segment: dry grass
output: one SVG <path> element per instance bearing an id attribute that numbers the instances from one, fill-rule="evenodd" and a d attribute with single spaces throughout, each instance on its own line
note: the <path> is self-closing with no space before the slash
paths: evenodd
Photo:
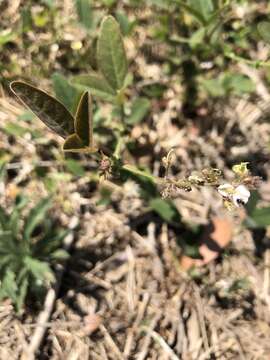
<path id="1" fill-rule="evenodd" d="M 105 206 L 94 207 L 96 196 L 88 197 L 78 196 L 77 190 L 87 185 L 80 180 L 76 187 L 72 181 L 65 190 L 73 192 L 72 205 L 80 219 L 80 231 L 63 279 L 60 294 L 50 321 L 44 325 L 47 329 L 39 358 L 62 359 L 219 359 L 269 359 L 270 318 L 269 275 L 269 249 L 264 254 L 264 258 L 256 258 L 252 234 L 247 230 L 242 229 L 236 216 L 233 242 L 227 256 L 203 269 L 198 269 L 191 277 L 181 271 L 176 254 L 175 235 L 167 226 L 149 222 L 144 233 L 130 221 L 129 202 L 134 203 L 134 213 L 141 204 L 141 199 L 115 187 L 114 196 L 120 210 Z M 34 330 L 37 317 L 27 312 L 21 320 L 15 316 L 12 306 L 6 301 L 0 308 L 1 329 L 0 344 L 0 359 L 18 359 L 30 340 Z M 36 148 L 26 140 L 18 139 L 16 145 L 16 153 L 23 152 L 24 157 L 17 162 L 17 174 L 5 187 L 5 201 L 10 202 L 21 182 L 26 178 L 25 192 L 39 195 L 41 190 L 45 191 L 42 184 L 30 179 L 31 167 L 36 155 Z M 200 199 L 192 194 L 183 196 L 182 209 L 184 215 L 203 221 L 206 215 L 205 208 L 212 195 L 205 191 Z M 19 112 L 13 101 L 7 98 L 1 98 L 1 125 L 6 121 L 15 121 Z M 262 133 L 266 126 L 258 116 L 255 130 Z M 2 133 L 1 140 L 6 149 L 8 137 Z M 88 210 L 79 215 L 79 210 L 82 205 Z M 59 197 L 64 196 L 59 189 Z"/>
<path id="2" fill-rule="evenodd" d="M 147 215 L 144 203 L 139 194 L 135 183 L 129 182 L 123 187 L 109 183 L 102 184 L 112 189 L 112 204 L 96 206 L 100 198 L 96 185 L 89 182 L 94 162 L 86 158 L 81 158 L 88 174 L 82 179 L 55 180 L 55 210 L 63 224 L 67 225 L 71 216 L 75 214 L 80 224 L 71 255 L 62 279 L 60 289 L 51 318 L 43 324 L 46 331 L 37 358 L 46 359 L 85 360 L 89 359 L 106 360 L 125 359 L 148 360 L 205 360 L 209 359 L 224 360 L 269 360 L 270 348 L 270 268 L 269 233 L 250 232 L 241 225 L 242 212 L 235 214 L 224 213 L 221 202 L 210 189 L 180 195 L 174 201 L 185 221 L 197 224 L 208 224 L 209 214 L 229 217 L 233 222 L 233 241 L 224 255 L 216 261 L 203 268 L 196 269 L 189 274 L 182 271 L 179 261 L 180 250 L 176 240 L 184 235 Z M 226 176 L 231 177 L 230 165 L 242 159 L 249 159 L 255 172 L 264 176 L 265 181 L 261 189 L 262 200 L 266 203 L 270 200 L 269 180 L 270 176 L 269 155 L 270 123 L 264 120 L 269 116 L 269 94 L 259 71 L 241 67 L 239 71 L 247 73 L 255 80 L 257 87 L 256 99 L 247 98 L 233 99 L 225 106 L 216 103 L 213 112 L 215 116 L 203 116 L 200 122 L 184 118 L 181 114 L 181 87 L 175 84 L 165 96 L 165 108 L 156 103 L 151 126 L 146 123 L 133 129 L 132 135 L 142 147 L 146 142 L 153 150 L 153 156 L 147 153 L 139 162 L 150 164 L 155 173 L 159 172 L 161 155 L 175 147 L 177 175 L 182 176 L 188 172 L 214 164 L 224 170 Z M 49 177 L 56 179 L 59 172 L 63 170 L 63 156 L 58 147 L 59 139 L 50 133 L 37 121 L 31 123 L 34 129 L 47 136 L 33 140 L 29 134 L 15 138 L 4 131 L 7 123 L 16 123 L 23 109 L 3 91 L 0 100 L 0 143 L 9 161 L 7 165 L 8 181 L 0 184 L 1 197 L 0 203 L 8 208 L 18 193 L 22 190 L 34 198 L 47 194 L 47 189 L 34 170 L 38 166 L 46 170 Z M 21 318 L 16 315 L 8 300 L 0 305 L 0 359 L 19 359 L 26 350 L 36 328 L 38 315 L 28 308 Z M 158 66 L 147 64 L 143 56 L 136 56 L 135 45 L 131 42 L 127 46 L 130 57 L 135 57 L 133 66 L 145 77 L 143 81 L 164 81 Z M 144 41 L 143 29 L 139 28 L 136 40 L 139 47 Z M 258 245 L 263 245 L 265 251 L 258 253 Z M 64 1 L 68 5 L 65 11 L 70 11 L 70 1 Z M 20 125 L 28 127 L 28 123 L 21 120 Z M 14 11 L 13 7 L 9 6 L 9 11 Z M 15 1 L 14 8 L 20 3 Z M 175 125 L 175 118 L 180 122 Z"/>

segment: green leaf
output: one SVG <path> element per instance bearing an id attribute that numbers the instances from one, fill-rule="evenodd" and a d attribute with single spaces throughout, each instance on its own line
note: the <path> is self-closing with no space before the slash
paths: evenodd
<path id="1" fill-rule="evenodd" d="M 13 236 L 13 238 L 15 243 L 17 243 L 16 241 L 20 232 L 20 228 L 21 212 L 25 206 L 28 202 L 28 200 L 26 196 L 17 196 L 16 199 L 16 203 L 10 215 L 9 214 L 8 231 L 9 229 Z"/>
<path id="2" fill-rule="evenodd" d="M 16 253 L 18 250 L 18 245 L 14 238 L 13 237 L 11 231 L 7 231 L 3 232 L 0 232 L 0 253 L 1 255 L 6 254 L 16 254 Z"/>
<path id="3" fill-rule="evenodd" d="M 66 108 L 57 100 L 43 91 L 33 86 L 28 84 L 21 81 L 15 81 L 11 83 L 10 87 L 13 92 L 21 101 L 28 108 L 42 121 L 53 131 L 64 138 L 70 134 L 74 132 L 74 118 Z"/>
<path id="4" fill-rule="evenodd" d="M 45 236 L 40 239 L 33 245 L 32 250 L 32 256 L 35 257 L 40 258 L 41 260 L 46 258 L 46 259 L 50 258 L 51 254 L 55 251 L 62 246 L 62 243 L 64 239 L 70 232 L 70 230 L 58 230 L 56 235 L 53 235 L 49 233 Z"/>
<path id="5" fill-rule="evenodd" d="M 129 19 L 127 15 L 125 13 L 118 11 L 115 16 L 116 16 L 116 20 L 117 20 L 120 26 L 122 34 L 125 35 L 129 35 L 131 32 L 136 22 L 137 21 L 129 21 Z"/>
<path id="6" fill-rule="evenodd" d="M 198 45 L 202 45 L 206 34 L 206 30 L 203 26 L 196 31 L 194 32 L 189 40 L 190 45 L 192 49 L 196 48 Z"/>
<path id="7" fill-rule="evenodd" d="M 10 267 L 10 264 L 14 261 L 14 257 L 10 254 L 5 254 L 1 253 L 1 252 L 0 250 L 1 255 L 0 260 L 0 271 L 3 272 L 6 270 L 4 269 Z"/>
<path id="8" fill-rule="evenodd" d="M 270 207 L 266 207 L 264 208 L 258 208 L 253 211 L 249 216 L 245 222 L 248 227 L 253 228 L 262 228 L 266 227 L 270 225 Z"/>
<path id="9" fill-rule="evenodd" d="M 10 270 L 7 270 L 2 281 L 1 287 L 1 291 L 0 298 L 10 297 L 9 298 L 14 302 L 12 303 L 16 303 L 17 293 L 18 288 L 16 282 L 16 276 L 14 272 Z"/>
<path id="10" fill-rule="evenodd" d="M 146 85 L 142 87 L 142 91 L 144 94 L 145 95 L 151 98 L 156 98 L 154 99 L 162 98 L 164 94 L 167 89 L 166 85 L 158 83 L 156 83 L 152 84 Z"/>
<path id="11" fill-rule="evenodd" d="M 82 141 L 77 134 L 73 134 L 69 136 L 68 136 L 65 141 L 63 145 L 63 151 L 68 152 L 76 152 L 80 153 L 85 152 L 85 148 L 83 143 Z"/>
<path id="12" fill-rule="evenodd" d="M 9 229 L 11 232 L 14 238 L 15 239 L 16 239 L 19 233 L 20 226 L 20 220 L 21 216 L 20 211 L 18 211 L 15 207 L 11 214 L 9 218 Z"/>
<path id="13" fill-rule="evenodd" d="M 46 262 L 35 259 L 28 256 L 27 255 L 24 259 L 24 263 L 26 267 L 32 274 L 36 279 L 43 282 L 43 281 L 47 280 L 51 282 L 54 281 L 54 276 L 52 271 L 48 263 Z"/>
<path id="14" fill-rule="evenodd" d="M 28 289 L 29 281 L 28 277 L 26 275 L 22 280 L 20 285 L 19 286 L 18 293 L 16 299 L 16 308 L 18 312 L 22 307 L 23 305 L 24 304 Z"/>
<path id="15" fill-rule="evenodd" d="M 39 225 L 45 218 L 47 212 L 52 205 L 51 202 L 51 198 L 47 197 L 49 198 L 42 199 L 30 212 L 25 223 L 23 237 L 25 240 L 29 240 L 33 232 L 37 225 Z"/>
<path id="16" fill-rule="evenodd" d="M 73 114 L 75 113 L 81 96 L 82 95 L 82 91 L 74 86 L 70 84 L 70 83 L 67 78 L 62 75 L 58 73 L 56 73 L 52 75 L 52 79 L 54 91 L 58 100 L 62 102 L 69 111 Z"/>
<path id="17" fill-rule="evenodd" d="M 196 4 L 195 7 L 191 6 L 183 1 L 184 0 L 176 0 L 177 3 L 181 6 L 194 17 L 197 21 L 203 25 L 207 25 L 207 23 L 203 15 L 200 11 L 200 9 L 197 9 Z M 195 0 L 191 1 L 192 2 L 197 1 Z M 202 1 L 204 0 L 199 0 Z"/>
<path id="18" fill-rule="evenodd" d="M 242 74 L 230 73 L 226 73 L 222 81 L 223 83 L 224 88 L 228 91 L 232 91 L 233 93 L 237 95 L 241 95 L 247 93 L 251 93 L 251 92 L 255 91 L 255 85 L 253 81 L 248 77 Z"/>
<path id="19" fill-rule="evenodd" d="M 51 258 L 54 260 L 64 260 L 68 259 L 70 255 L 69 254 L 68 252 L 63 249 L 59 249 L 55 251 L 51 254 Z"/>
<path id="20" fill-rule="evenodd" d="M 26 6 L 21 9 L 20 15 L 22 27 L 22 32 L 25 33 L 31 30 L 32 28 L 32 16 L 30 6 Z"/>
<path id="21" fill-rule="evenodd" d="M 80 165 L 79 161 L 71 159 L 67 159 L 65 163 L 67 168 L 73 175 L 81 177 L 85 175 L 85 171 L 83 167 Z"/>
<path id="22" fill-rule="evenodd" d="M 93 124 L 92 107 L 92 103 L 90 95 L 87 91 L 82 96 L 79 103 L 76 113 L 75 118 L 75 132 L 78 136 L 82 142 L 84 146 L 93 149 Z"/>
<path id="23" fill-rule="evenodd" d="M 167 222 L 171 223 L 180 221 L 180 217 L 178 212 L 176 208 L 173 203 L 169 200 L 165 200 L 160 198 L 155 198 L 157 199 L 153 199 L 150 201 L 150 205 L 151 209 L 155 211 L 161 218 Z"/>
<path id="24" fill-rule="evenodd" d="M 196 14 L 200 14 L 200 15 L 204 20 L 204 21 L 206 24 L 215 10 L 214 5 L 212 0 L 189 0 L 188 3 L 191 9 L 193 9 L 193 11 L 196 11 Z"/>
<path id="25" fill-rule="evenodd" d="M 94 72 L 90 72 L 89 74 L 76 76 L 72 79 L 72 83 L 84 90 L 89 90 L 91 94 L 100 98 L 103 100 L 113 103 L 115 102 L 117 93 L 116 92 L 107 82 L 101 75 Z"/>
<path id="26" fill-rule="evenodd" d="M 8 216 L 4 209 L 0 206 L 0 229 L 2 228 L 3 230 L 7 229 L 8 221 Z"/>
<path id="27" fill-rule="evenodd" d="M 202 79 L 201 82 L 202 85 L 209 94 L 214 97 L 221 97 L 226 95 L 226 90 L 224 87 L 220 78 L 216 78 L 218 79 Z"/>
<path id="28" fill-rule="evenodd" d="M 127 63 L 126 55 L 119 26 L 115 19 L 111 16 L 107 16 L 102 22 L 101 27 L 101 31 L 97 46 L 97 58 L 100 69 L 105 78 L 112 88 L 116 90 L 120 90 L 123 86 L 126 75 L 128 70 Z"/>
<path id="29" fill-rule="evenodd" d="M 81 24 L 87 29 L 91 29 L 93 25 L 93 15 L 92 4 L 92 0 L 75 0 L 76 8 L 78 17 Z"/>
<path id="30" fill-rule="evenodd" d="M 224 96 L 230 93 L 232 93 L 240 96 L 245 93 L 250 93 L 255 90 L 255 86 L 252 80 L 248 77 L 242 74 L 238 74 L 229 72 L 222 74 L 217 78 L 211 79 L 201 79 L 201 84 L 211 96 L 215 97 L 219 97 Z"/>
<path id="31" fill-rule="evenodd" d="M 257 25 L 257 29 L 260 36 L 265 42 L 270 43 L 270 21 L 262 21 Z"/>
<path id="32" fill-rule="evenodd" d="M 22 211 L 29 202 L 29 200 L 28 196 L 20 194 L 21 195 L 17 195 L 16 200 L 16 202 L 15 207 L 17 211 Z"/>
<path id="33" fill-rule="evenodd" d="M 90 149 L 89 147 L 85 147 L 84 144 L 77 134 L 71 134 L 65 141 L 63 147 L 63 151 L 67 152 L 84 153 L 94 153 L 98 150 L 94 148 Z"/>
<path id="34" fill-rule="evenodd" d="M 142 121 L 150 111 L 151 105 L 150 101 L 146 98 L 141 97 L 136 99 L 135 100 L 132 105 L 131 109 L 131 113 L 127 118 L 126 116 L 125 122 L 132 125 L 136 124 Z"/>
<path id="35" fill-rule="evenodd" d="M 75 133 L 67 137 L 64 143 L 63 148 L 64 151 L 74 152 L 95 153 L 98 149 L 94 147 L 93 142 L 93 124 L 92 107 L 92 103 L 90 95 L 87 91 L 82 96 L 79 103 L 76 113 L 75 118 Z"/>
<path id="36" fill-rule="evenodd" d="M 256 189 L 255 191 L 251 191 L 251 194 L 249 199 L 248 202 L 245 207 L 248 214 L 253 214 L 251 213 L 255 210 L 258 203 L 260 199 L 260 196 L 258 191 Z"/>

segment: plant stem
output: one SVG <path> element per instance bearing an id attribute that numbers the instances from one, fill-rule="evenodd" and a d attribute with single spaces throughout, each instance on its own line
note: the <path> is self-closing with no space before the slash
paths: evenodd
<path id="1" fill-rule="evenodd" d="M 117 141 L 115 149 L 113 155 L 113 157 L 117 159 L 118 160 L 120 159 L 121 155 L 122 148 L 124 144 L 124 138 L 119 134 L 117 137 Z"/>
<path id="2" fill-rule="evenodd" d="M 124 121 L 125 120 L 124 105 L 122 101 L 119 105 L 120 109 L 120 128 L 116 134 L 117 140 L 116 146 L 114 151 L 113 155 L 118 161 L 121 157 L 121 153 L 124 143 L 125 143 L 123 135 Z"/>
<path id="3" fill-rule="evenodd" d="M 270 67 L 270 62 L 266 61 L 256 60 L 247 59 L 237 55 L 232 52 L 226 52 L 224 53 L 225 57 L 229 58 L 238 62 L 243 62 L 247 64 L 255 67 L 256 68 L 260 66 Z"/>

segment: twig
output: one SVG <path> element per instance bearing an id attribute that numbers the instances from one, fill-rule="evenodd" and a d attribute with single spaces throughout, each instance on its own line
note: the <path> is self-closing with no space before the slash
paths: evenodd
<path id="1" fill-rule="evenodd" d="M 126 359 L 128 359 L 130 354 L 134 338 L 134 334 L 140 323 L 143 319 L 145 311 L 149 301 L 150 297 L 149 293 L 145 293 L 144 292 L 142 301 L 139 305 L 137 316 L 132 327 L 128 333 L 127 338 L 124 349 L 124 355 Z"/>
<path id="2" fill-rule="evenodd" d="M 47 293 L 45 300 L 43 309 L 39 315 L 37 322 L 37 325 L 29 343 L 27 348 L 22 355 L 21 360 L 34 360 L 36 352 L 38 351 L 42 342 L 47 328 L 46 324 L 49 321 L 60 287 L 64 271 L 65 271 L 65 264 L 59 268 L 56 277 L 56 281 L 54 287 L 50 289 Z M 74 240 L 74 232 L 70 232 L 65 238 L 63 244 L 63 248 L 67 251 L 69 250 Z M 74 230 L 78 224 L 78 219 L 75 217 L 71 219 L 69 226 L 70 230 Z"/>
<path id="3" fill-rule="evenodd" d="M 266 301 L 269 305 L 269 293 L 270 275 L 270 251 L 268 248 L 265 253 L 265 262 L 264 273 L 263 290 L 263 294 L 266 299 L 267 299 Z"/>
<path id="4" fill-rule="evenodd" d="M 205 351 L 209 351 L 210 347 L 208 339 L 207 334 L 205 319 L 204 313 L 203 306 L 199 290 L 196 285 L 195 287 L 194 285 L 196 303 L 197 311 L 200 325 L 203 342 L 205 350 Z"/>
<path id="5" fill-rule="evenodd" d="M 131 247 L 129 245 L 126 250 L 127 251 L 128 265 L 128 269 L 126 287 L 127 306 L 128 305 L 129 312 L 133 313 L 136 307 L 136 304 L 138 300 L 138 296 L 136 296 L 135 291 L 136 287 L 135 270 L 135 259 L 134 254 Z"/>
<path id="6" fill-rule="evenodd" d="M 105 349 L 103 344 L 101 343 L 97 343 L 97 345 L 101 354 L 101 358 L 104 360 L 109 360 Z"/>
<path id="7" fill-rule="evenodd" d="M 152 320 L 149 326 L 146 331 L 147 332 L 147 336 L 146 334 L 143 345 L 140 352 L 139 352 L 137 356 L 137 360 L 143 360 L 147 358 L 148 350 L 149 352 L 149 347 L 151 343 L 151 337 L 152 339 L 151 332 L 152 330 L 153 332 L 160 319 L 162 315 L 161 313 L 157 313 L 153 319 Z"/>
<path id="8" fill-rule="evenodd" d="M 141 328 L 148 333 L 162 348 L 171 360 L 179 360 L 179 358 L 171 348 L 165 341 L 161 336 L 160 334 L 153 330 L 149 330 L 149 328 L 145 326 Z"/>
<path id="9" fill-rule="evenodd" d="M 104 337 L 107 344 L 110 348 L 111 350 L 115 355 L 114 359 L 124 360 L 124 357 L 114 341 L 108 331 L 105 327 L 105 326 L 101 324 L 100 327 L 100 329 Z"/>

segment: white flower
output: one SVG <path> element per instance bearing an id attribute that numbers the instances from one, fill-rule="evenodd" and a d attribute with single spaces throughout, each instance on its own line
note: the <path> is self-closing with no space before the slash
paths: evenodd
<path id="1" fill-rule="evenodd" d="M 222 197 L 223 197 L 233 202 L 233 203 L 236 207 L 240 207 L 240 205 L 246 204 L 248 201 L 250 196 L 250 192 L 247 188 L 246 186 L 242 185 L 235 187 L 233 185 L 226 183 L 228 184 L 223 184 L 218 187 L 218 191 Z"/>
<path id="2" fill-rule="evenodd" d="M 233 203 L 238 207 L 243 204 L 246 204 L 248 201 L 250 196 L 250 192 L 247 188 L 247 187 L 243 185 L 240 185 L 236 187 L 235 192 L 233 195 Z"/>

